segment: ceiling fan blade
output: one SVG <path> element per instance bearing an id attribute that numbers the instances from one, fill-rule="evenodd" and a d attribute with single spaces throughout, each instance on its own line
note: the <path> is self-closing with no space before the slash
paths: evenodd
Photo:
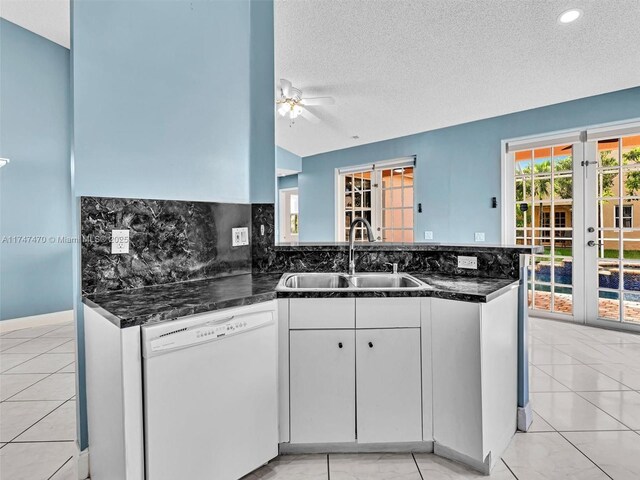
<path id="1" fill-rule="evenodd" d="M 290 96 L 292 86 L 291 82 L 285 79 L 280 79 L 280 86 L 282 93 L 282 94 L 285 98 L 289 98 Z"/>
<path id="2" fill-rule="evenodd" d="M 304 119 L 310 122 L 315 124 L 320 123 L 320 119 L 315 115 L 305 108 L 302 108 L 300 114 Z"/>
<path id="3" fill-rule="evenodd" d="M 300 103 L 303 105 L 311 106 L 328 105 L 334 105 L 336 100 L 332 97 L 315 97 L 313 98 L 303 98 Z"/>

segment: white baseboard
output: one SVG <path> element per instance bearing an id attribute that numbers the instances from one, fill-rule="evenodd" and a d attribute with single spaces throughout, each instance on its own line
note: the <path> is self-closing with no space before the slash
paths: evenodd
<path id="1" fill-rule="evenodd" d="M 85 480 L 89 478 L 89 449 L 87 448 L 79 453 L 78 458 L 77 473 L 78 471 L 78 480 Z"/>
<path id="2" fill-rule="evenodd" d="M 526 432 L 528 431 L 531 425 L 533 420 L 531 402 L 528 402 L 525 407 L 518 407 L 517 412 L 517 427 L 519 431 Z"/>
<path id="3" fill-rule="evenodd" d="M 62 311 L 25 317 L 4 320 L 0 322 L 0 333 L 26 328 L 47 325 L 52 325 L 68 323 L 74 321 L 73 310 Z"/>

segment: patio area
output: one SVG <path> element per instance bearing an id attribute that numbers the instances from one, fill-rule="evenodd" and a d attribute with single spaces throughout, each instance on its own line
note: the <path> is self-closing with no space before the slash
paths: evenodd
<path id="1" fill-rule="evenodd" d="M 619 300 L 613 299 L 599 298 L 599 317 L 603 319 L 618 320 L 620 307 Z M 554 302 L 553 311 L 557 313 L 571 314 L 573 310 L 573 296 L 569 294 L 562 294 L 554 293 Z M 624 321 L 627 322 L 640 324 L 640 302 L 636 302 L 626 301 L 624 307 Z M 535 303 L 533 309 L 551 311 L 551 292 L 535 291 Z M 529 292 L 529 306 L 532 307 L 532 292 Z"/>

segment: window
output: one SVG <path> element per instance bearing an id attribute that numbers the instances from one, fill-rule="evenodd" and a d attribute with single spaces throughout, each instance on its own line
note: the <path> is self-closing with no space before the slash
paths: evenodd
<path id="1" fill-rule="evenodd" d="M 622 228 L 633 228 L 633 205 L 623 205 L 622 210 Z M 619 205 L 614 205 L 615 228 L 620 228 L 620 212 Z"/>
<path id="2" fill-rule="evenodd" d="M 555 228 L 566 228 L 566 212 L 562 211 L 559 211 L 555 212 Z"/>
<path id="3" fill-rule="evenodd" d="M 364 218 L 371 223 L 377 240 L 385 242 L 412 242 L 414 237 L 413 227 L 414 187 L 414 158 L 361 166 L 338 171 L 338 238 L 348 242 L 350 223 L 356 218 Z M 365 226 L 357 225 L 354 234 L 355 241 L 363 241 L 367 239 Z"/>

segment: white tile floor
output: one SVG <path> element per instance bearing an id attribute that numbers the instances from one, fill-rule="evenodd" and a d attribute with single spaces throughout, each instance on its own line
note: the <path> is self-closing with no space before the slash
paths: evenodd
<path id="1" fill-rule="evenodd" d="M 502 460 L 495 468 L 490 478 L 501 479 L 640 479 L 640 336 L 533 318 L 530 324 L 531 396 L 535 415 L 531 432 L 516 434 Z M 75 397 L 73 328 L 67 325 L 24 329 L 0 335 L 0 479 L 30 479 L 75 480 L 77 476 L 75 460 Z M 459 465 L 429 454 L 365 454 L 282 456 L 248 476 L 246 480 L 330 480 L 470 479 L 483 477 Z"/>
<path id="2" fill-rule="evenodd" d="M 75 456 L 77 452 L 76 441 L 75 378 L 75 351 L 74 330 L 72 325 L 58 324 L 3 332 L 0 337 L 0 479 L 15 480 L 74 480 L 78 479 Z"/>

